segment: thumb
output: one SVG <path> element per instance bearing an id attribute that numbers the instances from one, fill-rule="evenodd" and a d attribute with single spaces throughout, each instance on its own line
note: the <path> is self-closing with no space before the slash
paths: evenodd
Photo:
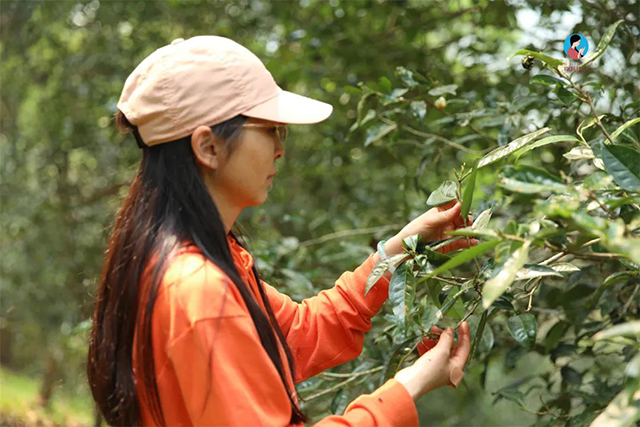
<path id="1" fill-rule="evenodd" d="M 455 204 L 450 208 L 446 210 L 439 211 L 435 217 L 435 221 L 437 225 L 450 223 L 460 215 L 461 206 L 460 202 L 456 200 Z"/>

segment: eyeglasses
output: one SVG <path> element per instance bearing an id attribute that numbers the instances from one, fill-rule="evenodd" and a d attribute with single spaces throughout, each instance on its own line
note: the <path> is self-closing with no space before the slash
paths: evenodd
<path id="1" fill-rule="evenodd" d="M 287 128 L 285 124 L 281 124 L 277 125 L 278 124 L 258 123 L 247 123 L 243 125 L 243 127 L 268 128 L 275 128 L 275 132 L 277 135 L 281 143 L 285 142 L 287 138 Z"/>

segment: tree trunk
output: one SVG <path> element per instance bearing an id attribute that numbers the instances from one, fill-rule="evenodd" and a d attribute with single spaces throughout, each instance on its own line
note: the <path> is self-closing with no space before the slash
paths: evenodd
<path id="1" fill-rule="evenodd" d="M 11 367 L 12 363 L 12 349 L 11 345 L 12 341 L 11 331 L 7 322 L 0 319 L 0 365 L 7 367 Z"/>
<path id="2" fill-rule="evenodd" d="M 49 408 L 54 386 L 58 368 L 56 358 L 53 351 L 49 351 L 47 354 L 45 370 L 39 394 L 39 406 L 43 408 Z"/>
<path id="3" fill-rule="evenodd" d="M 102 425 L 103 418 L 98 408 L 97 403 L 96 405 L 94 401 L 93 409 L 94 415 L 94 427 L 101 427 Z"/>

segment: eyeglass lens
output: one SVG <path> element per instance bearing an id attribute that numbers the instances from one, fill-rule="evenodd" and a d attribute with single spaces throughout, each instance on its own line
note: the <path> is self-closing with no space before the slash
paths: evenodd
<path id="1" fill-rule="evenodd" d="M 277 127 L 277 133 L 280 141 L 283 143 L 286 141 L 287 135 L 287 129 L 285 125 L 280 125 L 278 126 Z"/>

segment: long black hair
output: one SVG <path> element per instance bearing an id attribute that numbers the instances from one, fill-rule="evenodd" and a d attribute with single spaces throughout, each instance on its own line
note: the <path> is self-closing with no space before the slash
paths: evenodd
<path id="1" fill-rule="evenodd" d="M 139 168 L 117 217 L 109 241 L 97 295 L 89 341 L 87 373 L 93 397 L 106 421 L 111 425 L 137 425 L 142 421 L 133 368 L 133 339 L 137 332 L 136 369 L 144 383 L 145 397 L 155 422 L 162 425 L 166 424 L 160 401 L 154 368 L 151 328 L 153 309 L 163 275 L 183 241 L 192 240 L 206 258 L 225 272 L 240 292 L 258 332 L 262 345 L 277 368 L 290 400 L 292 409 L 290 424 L 308 423 L 309 419 L 298 407 L 289 389 L 277 343 L 278 339 L 285 351 L 292 376 L 296 372 L 291 351 L 276 320 L 266 295 L 255 262 L 252 269 L 267 311 L 266 315 L 251 296 L 251 291 L 239 276 L 232 257 L 221 217 L 201 177 L 191 145 L 191 135 L 177 140 L 152 146 L 144 145 L 136 128 L 119 109 L 115 114 L 116 126 L 120 131 L 132 131 L 143 151 Z M 211 127 L 213 133 L 224 140 L 229 153 L 233 152 L 243 124 L 247 118 L 241 115 Z M 158 261 L 153 267 L 153 274 L 147 292 L 142 294 L 141 277 L 147 263 L 157 256 Z M 244 248 L 248 250 L 246 244 L 231 230 L 230 235 Z"/>

